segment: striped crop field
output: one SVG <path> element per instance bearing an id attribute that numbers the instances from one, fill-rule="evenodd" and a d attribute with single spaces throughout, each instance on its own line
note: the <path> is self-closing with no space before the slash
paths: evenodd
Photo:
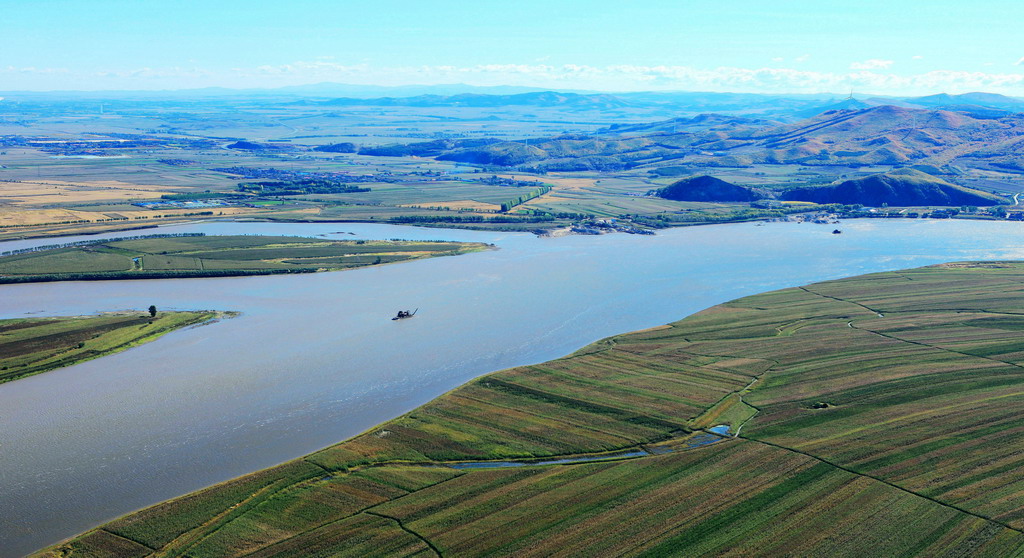
<path id="1" fill-rule="evenodd" d="M 0 383 L 6 382 L 119 352 L 155 339 L 174 330 L 206 322 L 224 314 L 213 311 L 159 312 L 155 317 L 143 312 L 120 312 L 91 316 L 0 319 Z"/>
<path id="2" fill-rule="evenodd" d="M 72 280 L 134 279 L 250 275 L 281 273 L 301 273 L 339 270 L 439 256 L 456 255 L 487 249 L 485 244 L 463 242 L 328 240 L 317 238 L 278 236 L 210 236 L 200 235 L 176 236 L 156 235 L 151 237 L 91 242 L 0 256 L 0 283 Z"/>
<path id="3" fill-rule="evenodd" d="M 952 264 L 831 281 L 744 298 L 709 309 L 668 326 L 607 338 L 564 358 L 483 376 L 409 413 L 344 442 L 294 461 L 136 512 L 39 553 L 43 556 L 289 556 L 304 554 L 340 556 L 812 556 L 1024 556 L 1024 392 L 1024 263 L 993 262 Z"/>

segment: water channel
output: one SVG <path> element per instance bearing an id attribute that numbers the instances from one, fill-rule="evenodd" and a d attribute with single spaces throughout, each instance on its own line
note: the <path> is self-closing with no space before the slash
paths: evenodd
<path id="1" fill-rule="evenodd" d="M 70 315 L 133 308 L 237 310 L 241 317 L 175 333 L 120 354 L 0 385 L 0 552 L 0 556 L 19 556 L 132 510 L 301 455 L 346 438 L 404 412 L 476 376 L 502 368 L 556 358 L 602 337 L 670 322 L 714 304 L 745 295 L 832 278 L 955 260 L 1024 258 L 1024 224 L 1004 222 L 909 220 L 843 222 L 843 235 L 830 234 L 834 226 L 787 223 L 722 225 L 668 230 L 653 236 L 612 235 L 539 238 L 529 234 L 449 230 L 362 224 L 207 223 L 163 228 L 158 232 L 204 232 L 208 234 L 292 234 L 346 239 L 375 238 L 471 240 L 497 244 L 499 250 L 335 273 L 260 277 L 0 285 L 0 317 Z M 0 242 L 0 251 L 81 238 Z M 415 319 L 391 321 L 397 309 L 420 309 Z"/>

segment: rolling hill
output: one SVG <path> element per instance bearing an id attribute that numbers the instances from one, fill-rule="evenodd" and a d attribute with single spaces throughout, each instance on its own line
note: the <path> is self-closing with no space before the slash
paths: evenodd
<path id="1" fill-rule="evenodd" d="M 917 170 L 907 168 L 846 181 L 836 185 L 794 188 L 783 192 L 781 196 L 784 200 L 826 203 L 859 204 L 874 206 L 918 206 L 995 205 L 1006 201 L 999 196 L 955 185 L 933 176 Z"/>
<path id="2" fill-rule="evenodd" d="M 683 163 L 705 167 L 741 167 L 756 164 L 797 164 L 809 166 L 906 166 L 921 164 L 939 166 L 954 164 L 962 167 L 1016 171 L 1024 167 L 1024 114 L 993 115 L 943 110 L 929 110 L 884 105 L 867 108 L 830 110 L 797 122 L 785 124 L 766 120 L 716 115 L 669 119 L 648 124 L 613 126 L 591 135 L 577 134 L 512 142 L 491 139 L 433 141 L 362 149 L 361 154 L 434 156 L 438 159 L 501 166 L 520 166 L 543 171 L 650 169 Z"/>
<path id="3" fill-rule="evenodd" d="M 679 201 L 702 201 L 706 202 L 725 201 L 752 201 L 768 197 L 767 193 L 748 187 L 735 184 L 707 175 L 702 175 L 681 179 L 668 186 L 655 191 L 655 195 L 667 199 Z"/>
<path id="4" fill-rule="evenodd" d="M 951 95 L 945 93 L 905 99 L 907 103 L 923 107 L 944 108 L 962 106 L 973 106 L 1004 110 L 1011 112 L 1024 112 L 1024 100 L 997 94 L 977 92 L 963 94 Z"/>

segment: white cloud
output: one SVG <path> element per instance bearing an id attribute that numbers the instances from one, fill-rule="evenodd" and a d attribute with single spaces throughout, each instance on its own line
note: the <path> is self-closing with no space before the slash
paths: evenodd
<path id="1" fill-rule="evenodd" d="M 1024 57 L 1022 57 L 1014 64 L 1016 65 L 1024 65 Z"/>
<path id="2" fill-rule="evenodd" d="M 850 65 L 850 70 L 865 70 L 886 69 L 893 64 L 892 60 L 871 59 L 861 62 L 855 62 Z"/>
<path id="3" fill-rule="evenodd" d="M 66 68 L 47 68 L 25 67 L 17 67 L 9 65 L 0 70 L 1 73 L 19 74 L 42 75 L 68 74 L 71 71 Z"/>
<path id="4" fill-rule="evenodd" d="M 774 62 L 781 62 L 785 59 L 781 57 L 773 57 L 771 60 Z"/>
<path id="5" fill-rule="evenodd" d="M 61 68 L 0 67 L 0 76 L 8 89 L 164 89 L 217 86 L 233 88 L 267 88 L 323 82 L 331 82 L 361 85 L 392 85 L 462 83 L 479 86 L 500 85 L 519 85 L 543 88 L 584 89 L 615 91 L 642 90 L 677 90 L 776 93 L 810 93 L 856 91 L 875 94 L 916 95 L 943 92 L 956 93 L 982 90 L 1013 95 L 1024 95 L 1024 73 L 1002 73 L 943 70 L 914 74 L 897 74 L 885 69 L 889 63 L 843 72 L 824 72 L 782 67 L 743 68 L 737 67 L 702 68 L 671 65 L 626 65 L 594 66 L 582 64 L 485 64 L 472 66 L 436 65 L 383 67 L 361 62 L 347 64 L 336 61 L 320 59 L 277 65 L 265 65 L 216 71 L 197 67 L 142 68 L 132 70 L 74 71 Z"/>
<path id="6" fill-rule="evenodd" d="M 920 55 L 916 55 L 912 56 L 913 61 L 914 60 L 920 60 L 924 59 L 924 56 Z"/>
<path id="7" fill-rule="evenodd" d="M 811 57 L 812 56 L 808 54 L 804 54 L 794 59 L 796 61 L 794 62 L 802 63 L 808 61 Z"/>

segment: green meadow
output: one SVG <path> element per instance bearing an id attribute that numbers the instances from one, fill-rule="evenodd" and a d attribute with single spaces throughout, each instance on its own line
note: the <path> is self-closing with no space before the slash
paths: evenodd
<path id="1" fill-rule="evenodd" d="M 819 555 L 828 556 L 1024 556 L 1024 362 L 1024 263 L 964 263 L 869 275 L 756 295 L 723 304 L 663 327 L 607 338 L 559 360 L 497 372 L 477 379 L 406 414 L 322 451 L 124 516 L 38 554 L 42 556 L 597 556 Z M 537 465 L 538 458 L 594 457 L 595 461 Z M 708 428 L 729 425 L 731 434 L 712 439 Z M 642 453 L 630 459 L 614 455 L 616 449 Z M 460 466 L 490 460 L 495 467 Z"/>

